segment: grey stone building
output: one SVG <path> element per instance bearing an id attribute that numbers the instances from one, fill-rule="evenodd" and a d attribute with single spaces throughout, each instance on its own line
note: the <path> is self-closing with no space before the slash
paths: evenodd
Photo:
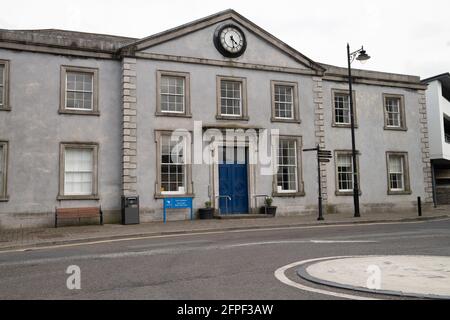
<path id="1" fill-rule="evenodd" d="M 257 211 L 261 203 L 260 195 L 272 195 L 279 215 L 305 214 L 317 211 L 317 169 L 314 155 L 301 150 L 319 145 L 333 151 L 333 161 L 320 167 L 327 213 L 352 211 L 352 165 L 350 160 L 349 97 L 346 69 L 315 62 L 234 11 L 228 10 L 143 39 L 138 39 L 56 30 L 0 30 L 0 228 L 53 225 L 55 207 L 102 206 L 107 222 L 120 221 L 121 196 L 140 196 L 140 221 L 162 220 L 162 199 L 169 197 L 192 197 L 196 210 L 208 201 L 223 213 L 249 213 Z M 417 76 L 355 70 L 354 90 L 357 124 L 356 135 L 362 212 L 412 209 L 418 196 L 431 203 L 432 197 L 425 91 L 426 87 Z M 169 219 L 188 218 L 188 211 L 170 211 Z"/>

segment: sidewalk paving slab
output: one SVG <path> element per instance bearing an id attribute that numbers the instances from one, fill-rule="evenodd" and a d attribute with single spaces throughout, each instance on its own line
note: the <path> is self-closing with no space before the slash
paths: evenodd
<path id="1" fill-rule="evenodd" d="M 313 215 L 305 215 L 259 219 L 254 218 L 246 219 L 224 219 L 184 221 L 175 221 L 165 224 L 161 222 L 155 222 L 124 226 L 119 224 L 109 224 L 102 226 L 95 225 L 52 228 L 35 228 L 7 230 L 0 230 L 0 251 L 80 243 L 131 238 L 208 232 L 217 232 L 252 229 L 301 227 L 334 225 L 339 224 L 358 224 L 396 222 L 423 221 L 450 217 L 450 212 L 446 208 L 423 213 L 423 217 L 418 217 L 416 212 L 398 213 L 376 213 L 366 214 L 359 218 L 354 218 L 352 214 L 329 214 L 325 216 L 325 221 L 317 221 L 317 217 Z"/>

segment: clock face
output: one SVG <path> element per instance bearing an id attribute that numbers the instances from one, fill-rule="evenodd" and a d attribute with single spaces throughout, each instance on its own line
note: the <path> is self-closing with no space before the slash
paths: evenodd
<path id="1" fill-rule="evenodd" d="M 243 47 L 244 41 L 243 36 L 240 31 L 235 28 L 231 27 L 228 27 L 223 30 L 222 31 L 220 35 L 220 41 L 223 48 L 229 52 L 234 53 L 239 52 Z"/>
<path id="2" fill-rule="evenodd" d="M 227 57 L 234 58 L 238 57 L 244 53 L 246 48 L 246 40 L 244 34 L 240 28 L 231 24 L 229 24 L 224 26 L 220 26 L 216 31 L 214 35 L 214 43 L 219 52 L 223 55 Z"/>

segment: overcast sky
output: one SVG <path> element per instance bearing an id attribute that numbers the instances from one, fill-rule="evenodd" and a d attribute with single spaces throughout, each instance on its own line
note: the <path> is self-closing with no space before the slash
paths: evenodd
<path id="1" fill-rule="evenodd" d="M 285 0 L 265 1 L 225 0 L 221 1 L 205 0 L 125 0 L 78 0 L 74 1 L 56 0 L 2 0 L 0 19 L 0 29 L 24 29 L 53 28 L 136 37 L 144 37 L 203 17 L 230 8 L 235 10 L 269 32 L 315 61 L 346 67 L 346 43 L 350 42 L 352 49 L 358 49 L 362 44 L 373 58 L 363 66 L 356 61 L 354 67 L 391 72 L 418 75 L 423 78 L 450 71 L 450 0 L 444 0 L 369 0 L 341 0 L 289 1 Z"/>

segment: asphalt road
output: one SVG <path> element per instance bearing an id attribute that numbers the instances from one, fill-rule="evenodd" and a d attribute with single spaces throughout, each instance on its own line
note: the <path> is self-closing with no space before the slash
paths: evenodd
<path id="1" fill-rule="evenodd" d="M 292 228 L 225 232 L 206 234 L 156 237 L 144 239 L 50 248 L 24 252 L 0 252 L 0 299 L 194 299 L 198 300 L 211 299 L 232 300 L 263 299 L 338 299 L 338 297 L 315 293 L 288 286 L 275 278 L 274 273 L 278 268 L 301 260 L 325 257 L 351 255 L 427 255 L 450 256 L 450 219 L 430 222 Z M 72 265 L 80 266 L 81 273 L 81 290 L 69 290 L 66 285 L 67 278 L 66 269 Z M 380 297 L 317 286 L 303 282 L 295 275 L 295 268 L 286 272 L 288 278 L 311 287 L 368 297 Z"/>

